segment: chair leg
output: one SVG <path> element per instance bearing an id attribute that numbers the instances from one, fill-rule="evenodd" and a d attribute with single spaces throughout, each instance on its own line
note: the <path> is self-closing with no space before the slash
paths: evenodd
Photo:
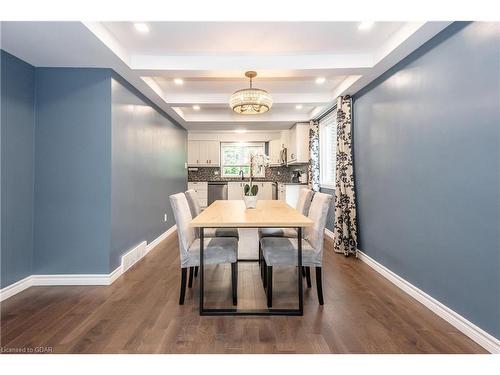
<path id="1" fill-rule="evenodd" d="M 232 293 L 233 305 L 237 305 L 237 295 L 238 281 L 237 283 L 238 277 L 238 264 L 236 261 L 235 263 L 231 263 L 232 287 Z"/>
<path id="2" fill-rule="evenodd" d="M 264 278 L 264 268 L 263 261 L 262 250 L 260 240 L 259 241 L 259 264 L 261 276 L 262 281 Z"/>
<path id="3" fill-rule="evenodd" d="M 323 298 L 322 283 L 322 274 L 321 267 L 316 267 L 316 282 L 318 298 L 319 304 L 322 305 L 324 304 Z"/>
<path id="4" fill-rule="evenodd" d="M 303 265 L 301 269 L 302 277 L 306 277 L 306 270 L 304 266 Z"/>
<path id="5" fill-rule="evenodd" d="M 311 288 L 311 282 L 310 267 L 305 267 L 306 277 L 307 287 L 310 288 Z"/>
<path id="6" fill-rule="evenodd" d="M 262 261 L 263 263 L 263 286 L 266 292 L 267 292 L 267 288 L 268 278 L 267 268 L 267 264 L 265 260 L 265 258 L 264 257 Z"/>
<path id="7" fill-rule="evenodd" d="M 272 283 L 273 285 L 272 277 L 273 267 L 271 266 L 267 266 L 267 304 L 268 308 L 271 308 L 272 306 Z"/>
<path id="8" fill-rule="evenodd" d="M 189 269 L 189 273 L 188 286 L 190 288 L 192 288 L 193 282 L 194 267 L 190 267 Z"/>
<path id="9" fill-rule="evenodd" d="M 194 268 L 195 268 L 194 275 L 195 279 L 198 275 L 198 272 L 199 266 L 195 266 Z"/>
<path id="10" fill-rule="evenodd" d="M 184 303 L 185 294 L 186 288 L 187 268 L 181 268 L 181 287 L 180 292 L 179 305 L 183 305 Z"/>

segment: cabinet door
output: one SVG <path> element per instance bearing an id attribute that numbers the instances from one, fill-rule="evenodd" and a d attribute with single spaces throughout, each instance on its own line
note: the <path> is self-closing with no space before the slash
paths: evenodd
<path id="1" fill-rule="evenodd" d="M 291 130 L 289 136 L 288 158 L 288 161 L 292 162 L 297 160 L 297 156 L 296 139 L 297 139 L 296 126 L 294 126 Z"/>
<path id="2" fill-rule="evenodd" d="M 243 188 L 241 183 L 239 182 L 228 182 L 228 200 L 237 200 L 242 199 L 243 193 Z"/>
<path id="3" fill-rule="evenodd" d="M 199 141 L 188 141 L 188 165 L 198 165 L 199 163 Z"/>
<path id="4" fill-rule="evenodd" d="M 204 166 L 209 166 L 209 142 L 205 141 L 199 141 L 199 163 L 197 164 Z"/>
<path id="5" fill-rule="evenodd" d="M 218 141 L 207 141 L 208 157 L 208 164 L 211 166 L 219 166 L 220 164 L 220 145 Z"/>
<path id="6" fill-rule="evenodd" d="M 273 186 L 271 182 L 264 182 L 263 184 L 262 191 L 263 189 L 261 199 L 268 200 L 272 200 L 272 190 Z"/>
<path id="7" fill-rule="evenodd" d="M 280 162 L 281 140 L 271 140 L 269 143 L 269 160 L 271 165 L 278 165 L 281 163 Z"/>
<path id="8" fill-rule="evenodd" d="M 296 127 L 296 142 L 295 140 L 296 146 L 297 162 L 301 162 L 305 163 L 309 162 L 309 130 L 310 126 L 307 124 L 297 124 Z"/>

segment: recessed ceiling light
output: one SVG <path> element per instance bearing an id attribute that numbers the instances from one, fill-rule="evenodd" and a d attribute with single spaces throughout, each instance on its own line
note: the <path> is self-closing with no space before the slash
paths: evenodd
<path id="1" fill-rule="evenodd" d="M 361 30 L 368 30 L 372 28 L 374 24 L 374 22 L 368 21 L 364 21 L 366 22 L 362 22 L 358 25 L 358 29 Z"/>
<path id="2" fill-rule="evenodd" d="M 294 107 L 298 110 L 299 110 L 303 108 L 302 104 L 298 104 Z"/>
<path id="3" fill-rule="evenodd" d="M 183 79 L 179 78 L 176 78 L 173 80 L 176 85 L 183 85 L 184 83 Z"/>
<path id="4" fill-rule="evenodd" d="M 237 133 L 242 134 L 247 132 L 247 130 L 245 129 L 235 129 L 234 132 Z"/>
<path id="5" fill-rule="evenodd" d="M 317 77 L 315 81 L 317 85 L 318 84 L 323 84 L 326 80 L 326 78 L 324 77 Z"/>
<path id="6" fill-rule="evenodd" d="M 194 105 L 192 106 L 193 110 L 197 111 L 200 110 L 200 106 L 198 105 Z"/>
<path id="7" fill-rule="evenodd" d="M 147 24 L 143 23 L 134 23 L 134 26 L 137 31 L 143 33 L 147 33 L 149 32 L 149 28 Z"/>

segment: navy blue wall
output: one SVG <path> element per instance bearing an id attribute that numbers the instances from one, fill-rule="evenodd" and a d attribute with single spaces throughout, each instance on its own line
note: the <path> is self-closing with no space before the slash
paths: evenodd
<path id="1" fill-rule="evenodd" d="M 499 241 L 500 183 L 500 31 L 498 23 L 455 23 L 445 30 L 356 96 L 354 103 L 354 147 L 360 241 L 359 246 L 362 251 L 493 335 L 500 338 L 500 245 Z"/>
<path id="2" fill-rule="evenodd" d="M 1 50 L 0 64 L 1 74 L 1 96 L 0 108 L 1 114 L 1 279 L 0 286 L 4 287 L 32 274 L 33 250 L 33 181 L 34 169 L 33 165 L 34 119 L 34 67 Z"/>
<path id="3" fill-rule="evenodd" d="M 111 69 L 37 68 L 36 87 L 35 198 L 35 274 L 109 273 L 109 265 L 111 194 Z"/>
<path id="4" fill-rule="evenodd" d="M 117 77 L 112 80 L 112 230 L 110 270 L 115 269 L 120 263 L 121 254 L 144 240 L 150 242 L 175 224 L 168 197 L 170 195 L 187 189 L 187 172 L 185 168 L 187 149 L 187 132 L 157 110 L 141 94 Z M 167 213 L 167 222 L 164 222 L 164 213 Z"/>

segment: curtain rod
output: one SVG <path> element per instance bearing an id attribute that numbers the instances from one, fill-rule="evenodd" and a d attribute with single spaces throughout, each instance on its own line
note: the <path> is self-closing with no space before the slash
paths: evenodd
<path id="1" fill-rule="evenodd" d="M 324 112 L 314 119 L 314 121 L 319 121 L 328 115 L 335 110 L 337 106 L 336 103 L 331 107 L 329 108 Z"/>

